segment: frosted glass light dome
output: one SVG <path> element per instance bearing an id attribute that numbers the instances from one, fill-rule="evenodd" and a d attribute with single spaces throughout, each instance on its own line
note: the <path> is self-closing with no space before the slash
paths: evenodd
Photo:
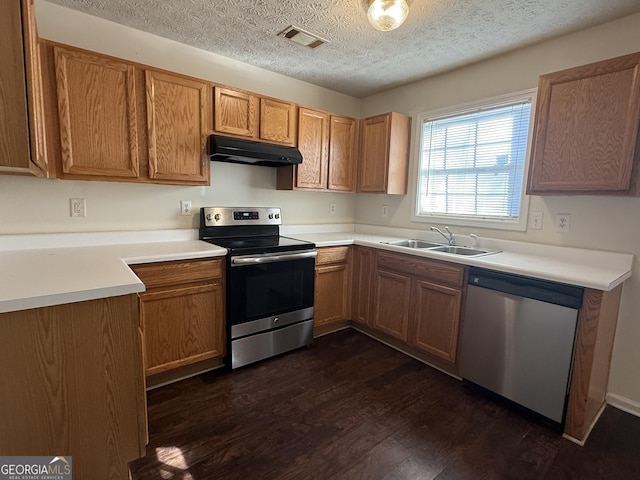
<path id="1" fill-rule="evenodd" d="M 381 31 L 389 31 L 398 28 L 404 22 L 407 17 L 409 9 L 406 0 L 372 0 L 367 13 L 369 21 L 374 28 Z"/>

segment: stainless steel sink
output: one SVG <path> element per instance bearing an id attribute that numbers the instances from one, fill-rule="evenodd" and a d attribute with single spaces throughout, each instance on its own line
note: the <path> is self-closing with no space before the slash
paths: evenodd
<path id="1" fill-rule="evenodd" d="M 421 240 L 415 239 L 408 240 L 403 240 L 387 242 L 382 242 L 390 245 L 397 246 L 412 248 L 426 248 L 439 247 L 444 245 L 442 243 L 438 243 Z"/>
<path id="2" fill-rule="evenodd" d="M 495 251 L 459 246 L 454 246 L 445 245 L 434 248 L 429 249 L 435 252 L 442 252 L 457 255 L 473 256 L 493 253 L 497 253 Z"/>
<path id="3" fill-rule="evenodd" d="M 434 252 L 439 252 L 453 255 L 474 256 L 486 255 L 496 253 L 497 251 L 485 249 L 453 245 L 447 245 L 442 243 L 432 242 L 424 240 L 414 239 L 410 239 L 408 240 L 402 240 L 386 242 L 380 242 L 388 245 L 418 249 L 422 249 Z"/>

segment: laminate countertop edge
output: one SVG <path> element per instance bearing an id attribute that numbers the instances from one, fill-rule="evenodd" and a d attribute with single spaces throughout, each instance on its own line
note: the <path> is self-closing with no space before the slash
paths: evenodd
<path id="1" fill-rule="evenodd" d="M 10 312 L 144 292 L 145 287 L 141 280 L 134 274 L 129 265 L 147 263 L 218 257 L 226 255 L 226 249 L 221 247 L 197 240 L 178 241 L 58 248 L 39 248 L 24 250 L 0 250 L 0 313 Z"/>

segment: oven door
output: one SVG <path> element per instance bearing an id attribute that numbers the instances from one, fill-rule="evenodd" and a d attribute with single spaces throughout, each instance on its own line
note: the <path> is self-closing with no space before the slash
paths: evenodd
<path id="1" fill-rule="evenodd" d="M 227 321 L 230 326 L 230 338 L 234 339 L 273 328 L 277 328 L 313 318 L 315 264 L 316 250 L 285 253 L 236 256 L 230 256 L 229 266 Z"/>

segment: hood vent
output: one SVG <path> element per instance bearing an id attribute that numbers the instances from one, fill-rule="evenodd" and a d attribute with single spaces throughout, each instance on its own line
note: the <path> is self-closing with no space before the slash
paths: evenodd
<path id="1" fill-rule="evenodd" d="M 297 148 L 277 145 L 236 138 L 217 135 L 209 135 L 209 150 L 210 160 L 214 161 L 276 167 L 300 164 L 303 158 L 300 152 Z"/>

